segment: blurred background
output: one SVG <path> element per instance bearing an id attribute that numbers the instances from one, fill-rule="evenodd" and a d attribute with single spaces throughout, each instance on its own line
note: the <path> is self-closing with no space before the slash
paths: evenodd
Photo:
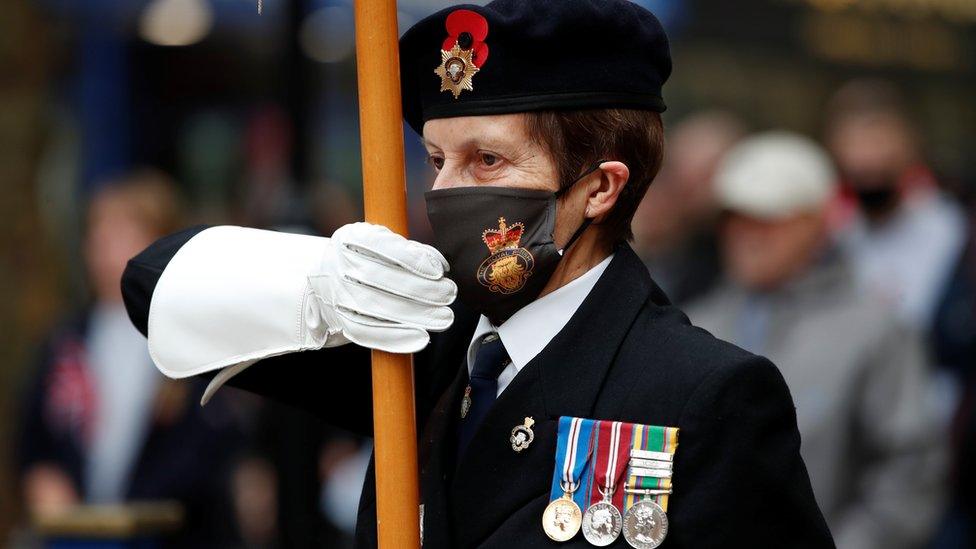
<path id="1" fill-rule="evenodd" d="M 159 236 L 193 223 L 230 223 L 327 235 L 362 216 L 352 0 L 264 0 L 261 16 L 254 0 L 5 0 L 0 8 L 0 422 L 0 546 L 33 547 L 88 534 L 92 524 L 128 539 L 158 536 L 175 547 L 348 547 L 370 444 L 294 411 L 228 389 L 204 409 L 197 406 L 202 387 L 167 381 L 151 367 L 144 341 L 127 322 L 117 284 L 125 261 Z M 840 547 L 976 547 L 976 258 L 971 239 L 976 179 L 976 0 L 638 0 L 657 14 L 671 36 L 675 71 L 666 88 L 666 163 L 635 218 L 635 246 L 658 282 L 698 325 L 776 361 L 792 389 L 813 487 Z M 418 137 L 405 131 L 412 236 L 428 238 L 422 193 L 431 180 Z M 440 0 L 400 0 L 400 30 L 448 3 Z M 98 511 L 65 524 L 53 519 L 83 503 Z M 148 500 L 157 506 L 118 506 Z"/>

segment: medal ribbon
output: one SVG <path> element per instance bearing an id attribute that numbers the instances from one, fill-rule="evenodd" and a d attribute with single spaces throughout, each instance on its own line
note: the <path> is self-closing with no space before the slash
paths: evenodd
<path id="1" fill-rule="evenodd" d="M 597 453 L 593 486 L 590 492 L 589 501 L 593 504 L 610 498 L 619 509 L 623 503 L 622 479 L 627 469 L 628 460 L 634 425 L 617 421 L 598 421 L 598 435 Z M 601 495 L 601 489 L 607 496 Z"/>
<path id="2" fill-rule="evenodd" d="M 583 475 L 592 452 L 592 448 L 595 420 L 562 416 L 559 421 L 557 439 L 556 466 L 551 493 L 551 500 L 562 497 L 565 491 L 571 492 L 573 499 L 582 508 L 586 500 L 583 491 L 579 489 Z"/>
<path id="3" fill-rule="evenodd" d="M 635 424 L 633 432 L 631 448 L 635 450 L 645 450 L 667 453 L 673 458 L 677 445 L 678 428 L 670 427 L 651 426 Z M 664 478 L 637 476 L 633 474 L 633 467 L 629 467 L 627 483 L 628 488 L 668 490 L 672 487 L 670 475 Z M 624 499 L 625 511 L 638 501 L 646 497 L 639 494 L 626 494 Z M 662 494 L 648 497 L 655 500 L 666 512 L 669 498 L 669 494 Z"/>

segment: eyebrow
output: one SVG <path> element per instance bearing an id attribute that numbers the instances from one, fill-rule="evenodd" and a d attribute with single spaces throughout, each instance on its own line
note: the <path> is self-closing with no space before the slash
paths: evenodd
<path id="1" fill-rule="evenodd" d="M 502 140 L 490 136 L 486 137 L 474 137 L 466 139 L 459 144 L 459 148 L 471 147 L 476 145 L 480 148 L 484 148 L 500 150 L 507 152 L 517 152 L 518 148 L 512 144 L 503 142 Z M 428 149 L 432 147 L 435 148 L 442 148 L 421 136 L 420 141 L 423 146 Z"/>

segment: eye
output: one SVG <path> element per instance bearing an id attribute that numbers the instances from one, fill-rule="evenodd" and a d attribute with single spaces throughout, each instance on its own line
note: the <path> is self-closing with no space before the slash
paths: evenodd
<path id="1" fill-rule="evenodd" d="M 491 153 L 480 153 L 482 163 L 486 166 L 492 166 L 496 164 L 498 160 L 497 156 Z"/>
<path id="2" fill-rule="evenodd" d="M 428 155 L 425 162 L 432 166 L 436 171 L 440 171 L 443 167 L 444 163 L 444 158 L 432 155 Z"/>

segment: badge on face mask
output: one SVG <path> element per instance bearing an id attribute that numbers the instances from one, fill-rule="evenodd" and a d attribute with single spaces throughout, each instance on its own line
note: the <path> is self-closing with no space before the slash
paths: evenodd
<path id="1" fill-rule="evenodd" d="M 590 223 L 589 219 L 585 220 L 562 250 L 553 241 L 558 197 L 571 188 L 571 184 L 556 193 L 547 191 L 505 187 L 477 186 L 432 190 L 425 194 L 429 219 L 434 233 L 436 247 L 447 259 L 450 266 L 449 276 L 458 284 L 460 299 L 476 311 L 487 316 L 492 323 L 499 325 L 537 297 L 547 283 L 562 257 L 562 252 L 576 240 Z M 597 169 L 598 163 L 572 183 Z"/>
<path id="2" fill-rule="evenodd" d="M 491 254 L 479 267 L 477 271 L 477 278 L 479 282 L 493 292 L 508 294 L 517 292 L 523 288 L 534 267 L 534 258 L 528 250 L 519 246 L 524 229 L 523 223 L 517 222 L 509 226 L 504 217 L 499 217 L 497 229 L 486 229 L 482 235 L 482 240 L 488 248 Z"/>

